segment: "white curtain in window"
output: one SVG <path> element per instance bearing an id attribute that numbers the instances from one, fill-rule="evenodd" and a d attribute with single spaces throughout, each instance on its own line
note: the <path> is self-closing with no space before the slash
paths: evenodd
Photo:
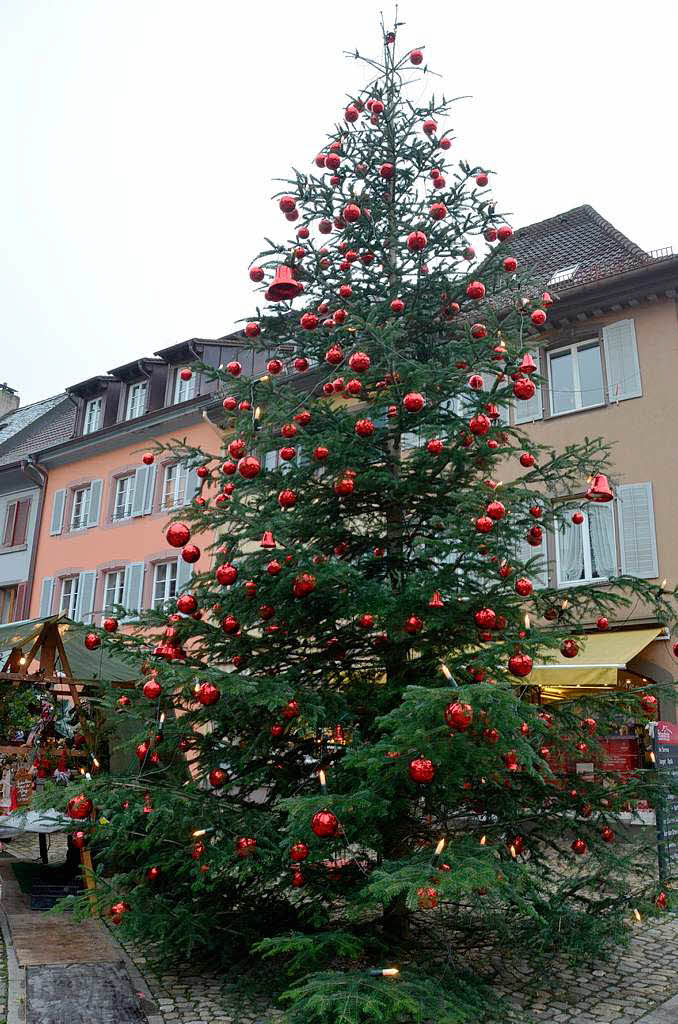
<path id="1" fill-rule="evenodd" d="M 594 578 L 608 578 L 615 575 L 616 569 L 616 549 L 614 537 L 613 518 L 611 507 L 600 505 L 593 505 L 588 511 L 588 518 L 591 548 L 592 570 Z"/>
<path id="2" fill-rule="evenodd" d="M 581 526 L 576 526 L 570 522 L 561 520 L 558 531 L 559 561 L 559 570 L 560 582 L 570 582 L 582 579 L 585 575 L 584 564 L 583 539 Z"/>

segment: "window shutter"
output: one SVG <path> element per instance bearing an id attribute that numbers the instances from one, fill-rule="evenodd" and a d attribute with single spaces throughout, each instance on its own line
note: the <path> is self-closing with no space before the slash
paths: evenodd
<path id="1" fill-rule="evenodd" d="M 132 614 L 129 618 L 141 610 L 143 602 L 143 590 L 145 563 L 140 562 L 136 563 L 131 563 L 125 567 L 122 605 Z"/>
<path id="2" fill-rule="evenodd" d="M 186 479 L 184 501 L 184 505 L 190 505 L 195 497 L 199 487 L 199 480 L 195 467 L 191 467 L 187 472 Z"/>
<path id="3" fill-rule="evenodd" d="M 270 450 L 265 453 L 263 461 L 264 470 L 273 470 L 276 468 L 278 461 L 278 450 Z"/>
<path id="4" fill-rule="evenodd" d="M 543 588 L 548 586 L 548 567 L 546 537 L 546 531 L 543 531 L 541 546 L 536 547 L 529 544 L 526 539 L 522 539 L 519 543 L 517 555 L 522 562 L 527 562 L 531 559 L 536 559 L 528 572 L 529 577 L 536 588 Z"/>
<path id="5" fill-rule="evenodd" d="M 608 385 L 609 403 L 642 396 L 642 391 L 634 323 L 634 319 L 628 319 L 603 327 L 603 337 Z"/>
<path id="6" fill-rule="evenodd" d="M 22 545 L 26 543 L 28 522 L 30 504 L 30 500 L 17 501 L 16 517 L 14 531 L 14 545 Z"/>
<path id="7" fill-rule="evenodd" d="M 623 485 L 617 488 L 617 499 L 622 570 L 623 574 L 649 579 L 657 578 L 659 576 L 651 482 Z"/>
<path id="8" fill-rule="evenodd" d="M 135 470 L 134 491 L 132 506 L 132 516 L 136 517 L 143 514 L 145 501 L 145 490 L 149 467 L 144 465 Z"/>
<path id="9" fill-rule="evenodd" d="M 50 535 L 57 535 L 61 534 L 63 527 L 65 500 L 66 493 L 65 489 L 59 489 L 54 492 L 50 528 Z"/>
<path id="10" fill-rule="evenodd" d="M 94 527 L 98 525 L 99 519 L 103 481 L 99 479 L 91 481 L 90 487 L 88 517 L 87 527 Z"/>
<path id="11" fill-rule="evenodd" d="M 543 417 L 542 394 L 541 384 L 535 380 L 536 388 L 535 395 L 530 399 L 526 401 L 516 400 L 514 404 L 515 424 L 534 421 Z M 537 366 L 537 374 L 541 374 L 541 355 L 539 350 L 528 353 L 531 354 Z"/>
<path id="12" fill-rule="evenodd" d="M 144 499 L 143 510 L 144 514 L 148 514 L 152 512 L 157 468 L 155 464 L 147 467 L 148 472 L 146 477 Z"/>
<path id="13" fill-rule="evenodd" d="M 182 557 L 179 557 L 177 561 L 177 593 L 180 593 L 184 587 L 190 583 L 193 573 L 193 566 L 185 561 Z"/>
<path id="14" fill-rule="evenodd" d="M 48 617 L 51 613 L 54 589 L 54 577 L 44 577 L 42 584 L 39 611 L 40 617 Z"/>
<path id="15" fill-rule="evenodd" d="M 27 618 L 28 609 L 25 607 L 28 591 L 28 584 L 26 582 L 18 584 L 17 588 L 14 609 L 14 621 L 16 622 Z"/>
<path id="16" fill-rule="evenodd" d="M 96 572 L 92 571 L 84 571 L 79 574 L 78 592 L 76 601 L 75 616 L 76 621 L 87 623 L 91 623 L 94 604 L 96 581 Z"/>
<path id="17" fill-rule="evenodd" d="M 11 502 L 7 504 L 5 524 L 3 538 L 3 546 L 8 547 L 13 545 L 14 528 L 17 516 L 18 502 Z"/>

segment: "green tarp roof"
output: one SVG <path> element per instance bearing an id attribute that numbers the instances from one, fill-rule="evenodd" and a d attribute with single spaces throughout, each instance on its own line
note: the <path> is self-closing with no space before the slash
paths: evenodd
<path id="1" fill-rule="evenodd" d="M 85 680 L 133 681 L 138 675 L 131 666 L 121 660 L 104 653 L 101 648 L 90 652 L 84 645 L 84 638 L 88 628 L 63 616 L 51 616 L 7 624 L 0 627 L 0 651 L 9 652 L 12 648 L 19 647 L 27 654 L 45 623 L 57 623 L 74 679 Z M 60 666 L 57 660 L 57 671 Z"/>

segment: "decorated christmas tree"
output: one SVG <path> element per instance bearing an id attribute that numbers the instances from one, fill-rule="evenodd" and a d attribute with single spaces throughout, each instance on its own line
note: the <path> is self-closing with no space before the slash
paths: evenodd
<path id="1" fill-rule="evenodd" d="M 618 813 L 638 799 L 658 798 L 656 773 L 567 775 L 566 767 L 584 754 L 598 760 L 599 738 L 628 717 L 647 720 L 657 706 L 651 688 L 541 704 L 529 682 L 533 664 L 558 649 L 576 665 L 588 632 L 607 629 L 631 602 L 642 600 L 660 623 L 673 623 L 673 594 L 640 579 L 554 590 L 538 585 L 543 535 L 561 527 L 567 498 L 567 529 L 579 529 L 584 512 L 614 498 L 605 440 L 587 439 L 561 453 L 527 440 L 508 412 L 535 394 L 534 348 L 553 300 L 538 284 L 538 268 L 518 266 L 511 252 L 511 229 L 494 205 L 487 168 L 460 160 L 447 99 L 416 105 L 427 70 L 423 50 L 399 52 L 395 29 L 383 32 L 383 54 L 366 62 L 375 78 L 349 101 L 309 170 L 295 172 L 275 198 L 283 231 L 249 266 L 256 306 L 238 337 L 262 353 L 262 375 L 246 378 L 238 361 L 221 368 L 193 367 L 219 381 L 224 408 L 223 451 L 202 452 L 176 441 L 171 453 L 199 468 L 202 493 L 167 529 L 167 538 L 198 570 L 177 600 L 122 631 L 112 619 L 90 639 L 138 662 L 139 687 L 103 698 L 128 735 L 129 772 L 92 778 L 70 809 L 81 818 L 96 860 L 98 905 L 131 937 L 152 942 L 159 956 L 204 959 L 279 956 L 292 1021 L 477 1020 L 484 995 L 445 952 L 451 942 L 458 954 L 477 942 L 529 942 L 530 950 L 596 951 L 633 907 L 652 912 L 659 893 L 655 869 L 639 845 L 619 841 Z"/>

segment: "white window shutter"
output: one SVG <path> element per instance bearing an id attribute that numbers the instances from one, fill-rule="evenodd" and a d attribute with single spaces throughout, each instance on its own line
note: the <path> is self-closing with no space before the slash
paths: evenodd
<path id="1" fill-rule="evenodd" d="M 177 561 L 177 593 L 179 594 L 185 586 L 186 586 L 190 583 L 193 573 L 193 568 L 192 564 L 188 563 L 180 556 Z"/>
<path id="2" fill-rule="evenodd" d="M 540 546 L 533 546 L 528 543 L 526 539 L 521 539 L 516 556 L 523 562 L 527 562 L 531 559 L 538 559 L 529 571 L 529 576 L 535 588 L 543 588 L 548 586 L 548 568 L 546 534 L 544 529 Z"/>
<path id="3" fill-rule="evenodd" d="M 195 497 L 199 488 L 200 482 L 195 467 L 191 467 L 187 472 L 185 490 L 184 505 L 190 505 Z"/>
<path id="4" fill-rule="evenodd" d="M 125 568 L 123 590 L 123 596 L 122 603 L 126 610 L 133 615 L 141 610 L 143 602 L 143 591 L 145 562 L 129 563 Z"/>
<path id="5" fill-rule="evenodd" d="M 91 481 L 90 488 L 88 516 L 87 527 L 97 527 L 99 519 L 103 481 L 99 479 Z"/>
<path id="6" fill-rule="evenodd" d="M 623 574 L 649 579 L 657 578 L 659 576 L 651 481 L 637 484 L 622 485 L 617 488 L 617 501 L 622 570 Z"/>
<path id="7" fill-rule="evenodd" d="M 80 622 L 87 623 L 91 623 L 94 604 L 96 581 L 96 572 L 92 571 L 84 571 L 79 574 L 79 581 L 75 612 L 75 619 Z"/>
<path id="8" fill-rule="evenodd" d="M 145 483 L 144 494 L 143 513 L 148 514 L 152 512 L 157 468 L 155 464 L 147 467 L 147 473 Z"/>
<path id="9" fill-rule="evenodd" d="M 642 396 L 642 391 L 634 322 L 632 318 L 608 325 L 603 328 L 603 337 L 608 387 L 609 403 Z"/>
<path id="10" fill-rule="evenodd" d="M 132 505 L 132 516 L 137 517 L 143 514 L 145 499 L 145 490 L 149 467 L 145 465 L 140 467 L 135 471 L 134 490 Z"/>
<path id="11" fill-rule="evenodd" d="M 54 577 L 45 577 L 42 582 L 39 610 L 39 616 L 44 618 L 51 614 L 54 589 Z"/>
<path id="12" fill-rule="evenodd" d="M 515 424 L 530 422 L 543 417 L 542 392 L 541 384 L 535 381 L 536 387 L 535 395 L 531 399 L 524 401 L 517 399 L 514 403 Z M 541 355 L 539 350 L 529 352 L 537 366 L 537 374 L 541 374 Z"/>
<path id="13" fill-rule="evenodd" d="M 66 492 L 64 488 L 54 491 L 50 528 L 50 535 L 57 535 L 61 534 L 63 527 L 64 513 Z"/>
<path id="14" fill-rule="evenodd" d="M 263 461 L 263 466 L 265 470 L 273 470 L 277 467 L 278 461 L 278 450 L 270 450 L 265 453 Z"/>

